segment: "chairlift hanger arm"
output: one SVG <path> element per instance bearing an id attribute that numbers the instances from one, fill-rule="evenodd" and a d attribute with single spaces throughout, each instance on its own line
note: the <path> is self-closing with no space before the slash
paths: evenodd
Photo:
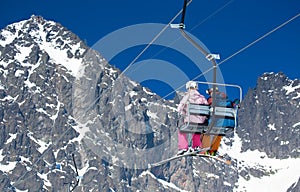
<path id="1" fill-rule="evenodd" d="M 191 3 L 192 0 L 184 0 L 183 9 L 182 7 L 182 12 L 181 21 L 178 27 L 179 27 L 181 33 L 185 39 L 186 39 L 202 53 L 203 55 L 208 56 L 209 54 L 204 48 L 199 45 L 190 37 L 186 34 L 184 30 L 185 26 L 185 21 L 186 9 L 188 4 Z"/>
<path id="2" fill-rule="evenodd" d="M 209 52 L 208 52 L 202 47 L 198 44 L 190 37 L 185 32 L 184 30 L 185 26 L 184 24 L 186 11 L 187 4 L 191 2 L 191 0 L 190 1 L 186 0 L 184 0 L 183 10 L 182 13 L 181 22 L 179 26 L 180 31 L 183 37 L 187 40 L 203 54 L 208 60 L 212 62 L 213 68 L 213 84 L 212 103 L 212 122 L 208 129 L 207 133 L 209 134 L 212 129 L 214 126 L 216 120 L 215 116 L 216 108 L 215 110 L 216 103 L 215 105 L 216 89 L 216 82 L 217 68 L 217 64 L 214 57 L 211 57 Z"/>
<path id="3" fill-rule="evenodd" d="M 182 11 L 181 24 L 184 24 L 185 16 L 186 12 L 186 8 L 189 3 L 191 3 L 192 0 L 184 0 L 183 8 Z"/>

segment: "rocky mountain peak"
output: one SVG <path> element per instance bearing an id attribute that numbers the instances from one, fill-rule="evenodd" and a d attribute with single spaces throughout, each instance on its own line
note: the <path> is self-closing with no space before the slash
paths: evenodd
<path id="1" fill-rule="evenodd" d="M 0 49 L 2 57 L 0 60 L 1 64 L 5 67 L 16 60 L 20 63 L 25 64 L 33 64 L 37 62 L 40 57 L 37 53 L 46 54 L 42 57 L 47 57 L 57 64 L 64 65 L 74 76 L 78 72 L 78 68 L 87 48 L 87 46 L 73 33 L 68 30 L 60 24 L 52 21 L 48 21 L 39 16 L 33 16 L 28 20 L 20 21 L 20 22 L 9 25 L 0 32 Z"/>
<path id="2" fill-rule="evenodd" d="M 110 65 L 100 54 L 86 46 L 77 36 L 58 23 L 47 20 L 39 16 L 33 16 L 29 19 L 9 25 L 0 32 L 0 179 L 0 191 L 83 191 L 225 191 L 234 191 L 237 186 L 244 187 L 240 182 L 246 179 L 268 176 L 276 173 L 272 167 L 250 166 L 230 153 L 235 146 L 241 146 L 240 154 L 246 151 L 258 149 L 268 156 L 282 159 L 299 157 L 299 98 L 299 80 L 290 80 L 282 73 L 265 73 L 258 79 L 256 88 L 250 89 L 245 97 L 239 112 L 239 127 L 235 134 L 223 138 L 221 149 L 232 157 L 232 165 L 228 166 L 209 159 L 190 157 L 171 162 L 159 167 L 149 168 L 147 165 L 173 156 L 177 150 L 177 120 L 176 103 L 180 102 L 177 97 L 174 102 L 164 100 L 154 93 L 121 74 L 120 70 Z M 297 190 L 299 183 L 291 185 L 289 191 Z"/>
<path id="3" fill-rule="evenodd" d="M 76 172 L 71 155 L 75 155 L 79 173 L 86 178 L 82 187 L 83 192 L 89 189 L 83 186 L 91 186 L 95 189 L 99 189 L 108 184 L 103 185 L 96 180 L 91 180 L 94 174 L 104 175 L 100 178 L 113 177 L 120 177 L 124 174 L 128 175 L 125 179 L 127 183 L 138 173 L 133 165 L 139 165 L 135 168 L 145 168 L 148 160 L 154 161 L 152 153 L 163 153 L 163 151 L 146 153 L 147 149 L 168 144 L 170 132 L 175 130 L 174 111 L 171 103 L 161 99 L 155 94 L 124 76 L 120 76 L 120 71 L 108 64 L 100 54 L 89 48 L 74 34 L 56 22 L 46 20 L 39 16 L 33 16 L 28 20 L 22 21 L 8 26 L 0 32 L 0 155 L 1 164 L 6 166 L 6 169 L 1 169 L 2 173 L 1 178 L 6 181 L 0 184 L 1 189 L 10 190 L 17 189 L 21 190 L 32 189 L 36 191 L 49 190 L 59 191 L 67 189 L 71 183 L 76 181 Z M 60 171 L 54 168 L 56 164 L 63 165 L 64 169 Z M 110 187 L 116 188 L 118 184 L 108 180 Z M 103 171 L 111 168 L 108 167 L 114 167 L 113 171 Z M 168 130 L 169 125 L 174 129 Z M 144 152 L 138 154 L 139 150 Z M 133 156 L 128 156 L 129 152 Z"/>
<path id="4" fill-rule="evenodd" d="M 240 117 L 241 136 L 249 144 L 245 144 L 245 150 L 249 148 L 253 150 L 258 148 L 267 152 L 268 155 L 279 158 L 296 157 L 300 156 L 297 147 L 299 144 L 298 138 L 300 133 L 298 123 L 300 118 L 299 114 L 300 100 L 300 80 L 290 80 L 284 73 L 280 72 L 281 73 L 266 73 L 259 77 L 255 88 L 249 90 L 244 100 L 240 113 L 243 113 Z"/>

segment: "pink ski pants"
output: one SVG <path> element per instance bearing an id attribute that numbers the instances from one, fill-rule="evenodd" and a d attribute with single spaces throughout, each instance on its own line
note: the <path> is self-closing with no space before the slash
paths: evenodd
<path id="1" fill-rule="evenodd" d="M 183 133 L 179 131 L 178 132 L 178 148 L 179 150 L 184 149 L 188 149 L 188 146 L 187 133 Z M 192 137 L 192 148 L 201 147 L 202 147 L 202 143 L 200 139 L 201 134 L 193 134 Z"/>

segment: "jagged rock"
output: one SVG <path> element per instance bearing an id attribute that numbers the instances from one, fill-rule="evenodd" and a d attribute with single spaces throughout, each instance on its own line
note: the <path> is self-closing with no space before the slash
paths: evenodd
<path id="1" fill-rule="evenodd" d="M 67 191 L 76 187 L 76 191 L 172 191 L 176 190 L 201 191 L 233 191 L 239 177 L 249 178 L 253 176 L 260 177 L 271 174 L 272 171 L 262 168 L 243 167 L 242 170 L 236 169 L 238 163 L 233 159 L 233 167 L 194 157 L 190 157 L 171 162 L 159 167 L 148 169 L 148 164 L 175 155 L 177 148 L 177 131 L 176 124 L 178 117 L 176 109 L 181 93 L 177 94 L 174 102 L 165 100 L 121 74 L 120 70 L 110 65 L 100 54 L 86 46 L 77 36 L 58 23 L 46 20 L 40 16 L 33 16 L 29 19 L 8 26 L 0 32 L 0 158 L 1 166 L 6 166 L 10 169 L 0 170 L 0 191 Z M 243 140 L 242 150 L 259 149 L 266 152 L 267 156 L 280 158 L 299 157 L 299 150 L 295 150 L 299 145 L 299 92 L 299 80 L 291 81 L 283 74 L 266 73 L 258 79 L 257 88 L 249 90 L 241 106 L 239 117 L 240 122 L 237 133 Z M 289 189 L 296 190 L 299 182 Z M 228 145 L 232 145 L 233 141 L 227 140 Z"/>
<path id="2" fill-rule="evenodd" d="M 289 79 L 282 73 L 265 73 L 258 79 L 256 88 L 248 91 L 241 108 L 239 117 L 240 127 L 237 131 L 240 137 L 247 142 L 243 143 L 243 150 L 253 149 L 259 149 L 266 152 L 268 156 L 278 158 L 299 157 L 299 151 L 295 150 L 299 144 L 300 129 L 294 126 L 300 119 L 299 109 L 300 105 L 299 104 L 300 98 L 298 95 L 300 91 L 299 87 L 300 81 L 298 80 L 293 81 Z M 295 87 L 295 91 L 289 91 Z"/>

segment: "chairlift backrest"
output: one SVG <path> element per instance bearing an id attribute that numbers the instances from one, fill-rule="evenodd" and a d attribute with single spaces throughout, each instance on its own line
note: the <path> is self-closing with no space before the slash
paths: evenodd
<path id="1" fill-rule="evenodd" d="M 237 126 L 237 113 L 238 107 L 231 105 L 230 107 L 229 105 L 219 106 L 217 105 L 213 107 L 208 105 L 188 103 L 187 106 L 187 113 L 182 118 L 188 119 L 188 121 L 179 127 L 181 132 L 194 133 L 203 133 L 215 135 L 225 135 L 234 131 Z M 202 124 L 191 122 L 189 116 L 194 115 L 206 116 L 208 119 L 208 121 Z M 231 85 L 217 84 L 219 85 L 237 87 L 241 91 L 240 87 L 235 85 Z M 213 123 L 209 120 L 214 119 Z M 205 82 L 205 84 L 213 84 L 209 83 Z M 240 95 L 240 101 L 241 99 L 241 93 Z"/>
<path id="2" fill-rule="evenodd" d="M 210 110 L 208 105 L 196 104 L 189 103 L 188 106 L 188 113 L 191 114 L 198 115 L 209 116 L 210 114 Z"/>
<path id="3" fill-rule="evenodd" d="M 208 129 L 210 128 L 210 124 L 208 122 L 201 124 L 191 122 L 190 120 L 179 127 L 181 132 L 194 133 L 205 133 L 215 135 L 225 135 L 231 132 L 236 128 L 237 122 L 237 108 L 217 107 L 215 109 L 215 116 L 216 120 L 215 124 L 211 129 L 210 133 L 207 133 Z M 196 115 L 207 116 L 209 120 L 212 116 L 212 107 L 205 105 L 195 104 L 189 103 L 187 112 L 186 116 L 189 117 L 191 115 Z M 234 122 L 230 123 L 230 127 L 228 123 L 226 124 L 227 121 L 232 121 Z"/>
<path id="4" fill-rule="evenodd" d="M 215 115 L 218 116 L 226 118 L 226 117 L 229 118 L 235 118 L 236 114 L 237 114 L 237 110 L 236 108 L 220 107 L 216 107 L 215 110 Z"/>

